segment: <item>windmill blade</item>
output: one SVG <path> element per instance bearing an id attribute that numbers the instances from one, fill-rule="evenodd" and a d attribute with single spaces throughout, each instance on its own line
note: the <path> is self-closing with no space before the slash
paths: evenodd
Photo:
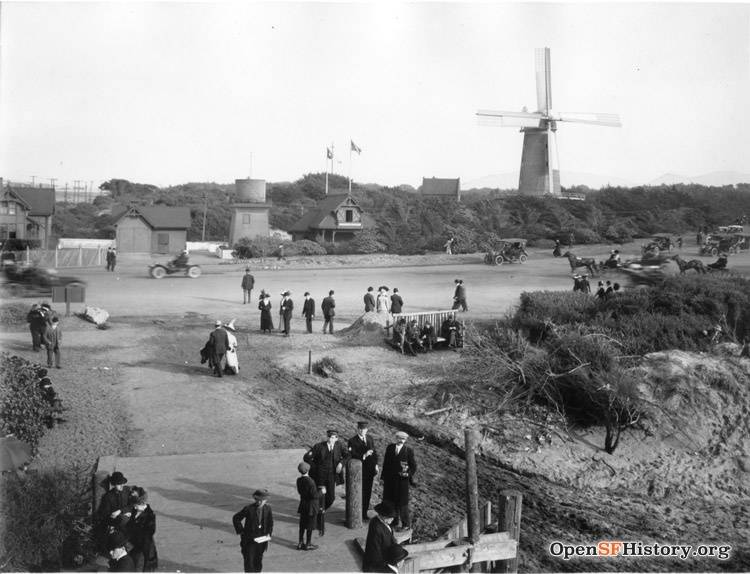
<path id="1" fill-rule="evenodd" d="M 622 125 L 618 114 L 604 113 L 569 112 L 563 112 L 555 115 L 554 120 L 575 123 L 579 123 L 595 125 L 601 125 L 613 127 L 621 127 Z"/>
<path id="2" fill-rule="evenodd" d="M 547 114 L 552 107 L 551 84 L 551 68 L 550 49 L 547 47 L 535 49 L 535 62 L 536 78 L 537 100 L 538 111 Z"/>
<path id="3" fill-rule="evenodd" d="M 522 112 L 512 112 L 485 110 L 479 110 L 477 113 L 477 124 L 481 126 L 498 127 L 515 127 L 519 128 L 528 127 L 538 127 L 542 118 L 541 114 Z"/>
<path id="4" fill-rule="evenodd" d="M 496 118 L 508 117 L 541 120 L 544 116 L 539 113 L 532 113 L 524 111 L 511 111 L 489 110 L 478 110 L 475 115 L 482 117 L 498 117 Z"/>

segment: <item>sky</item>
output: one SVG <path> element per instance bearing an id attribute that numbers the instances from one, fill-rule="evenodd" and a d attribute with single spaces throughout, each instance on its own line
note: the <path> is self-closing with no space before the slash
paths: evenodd
<path id="1" fill-rule="evenodd" d="M 334 146 L 333 171 L 361 183 L 420 186 L 423 177 L 461 178 L 462 184 L 493 174 L 519 171 L 523 135 L 515 128 L 481 126 L 474 115 L 477 109 L 517 110 L 536 107 L 534 48 L 551 48 L 552 101 L 555 111 L 619 113 L 622 128 L 560 123 L 557 136 L 561 170 L 602 175 L 643 184 L 665 173 L 696 175 L 716 171 L 750 172 L 750 3 L 479 3 L 169 2 L 2 2 L 0 26 L 0 176 L 12 181 L 95 182 L 116 178 L 162 186 L 201 181 L 229 182 L 249 176 L 273 182 L 293 181 L 308 173 L 326 171 L 326 147 Z M 351 139 L 363 150 L 349 156 Z"/>

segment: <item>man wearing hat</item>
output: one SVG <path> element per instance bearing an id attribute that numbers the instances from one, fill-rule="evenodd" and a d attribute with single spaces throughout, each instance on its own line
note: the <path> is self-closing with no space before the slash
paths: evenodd
<path id="1" fill-rule="evenodd" d="M 107 541 L 107 537 L 112 529 L 114 529 L 119 517 L 123 511 L 129 504 L 130 488 L 126 486 L 127 478 L 119 471 L 114 471 L 108 479 L 109 490 L 101 497 L 96 513 L 96 523 L 95 528 L 96 534 L 101 546 L 104 547 Z"/>
<path id="2" fill-rule="evenodd" d="M 215 324 L 215 329 L 210 333 L 209 340 L 209 344 L 213 354 L 213 360 L 215 375 L 219 377 L 223 377 L 223 370 L 222 361 L 229 346 L 229 341 L 226 330 L 223 327 L 222 321 L 216 319 Z"/>
<path id="3" fill-rule="evenodd" d="M 282 332 L 287 338 L 290 334 L 290 326 L 293 308 L 294 307 L 290 291 L 285 291 L 282 295 L 282 300 L 280 306 L 280 313 L 282 317 L 284 327 Z"/>
<path id="4" fill-rule="evenodd" d="M 136 571 L 134 562 L 132 558 L 128 553 L 126 549 L 127 540 L 125 535 L 121 531 L 117 531 L 108 536 L 107 541 L 107 547 L 110 558 L 109 567 L 109 572 L 132 572 Z"/>
<path id="5" fill-rule="evenodd" d="M 271 508 L 267 503 L 269 496 L 268 490 L 258 489 L 253 494 L 254 502 L 246 506 L 233 516 L 233 525 L 237 534 L 241 536 L 241 551 L 243 556 L 245 572 L 261 572 L 263 555 L 267 548 L 273 529 L 273 516 Z"/>
<path id="6" fill-rule="evenodd" d="M 454 298 L 454 303 L 452 309 L 460 309 L 465 312 L 468 311 L 466 296 L 466 289 L 464 285 L 462 279 L 455 279 L 454 283 L 456 284 L 453 300 Z"/>
<path id="7" fill-rule="evenodd" d="M 306 457 L 311 465 L 311 475 L 318 487 L 325 487 L 325 511 L 331 506 L 335 499 L 335 488 L 337 484 L 343 484 L 342 468 L 349 455 L 348 449 L 338 440 L 338 432 L 334 430 L 327 430 L 327 440 L 315 444 Z"/>
<path id="8" fill-rule="evenodd" d="M 307 331 L 309 333 L 313 333 L 312 326 L 312 321 L 315 315 L 315 300 L 311 297 L 309 291 L 304 293 L 305 300 L 303 305 L 303 309 L 302 313 L 305 318 Z"/>
<path id="9" fill-rule="evenodd" d="M 297 490 L 300 496 L 300 501 L 297 512 L 300 516 L 299 529 L 299 534 L 297 550 L 313 550 L 318 549 L 316 545 L 311 544 L 312 531 L 316 526 L 316 519 L 320 508 L 319 503 L 320 498 L 317 486 L 314 480 L 309 476 L 310 466 L 307 462 L 301 462 L 298 466 L 298 470 L 301 475 L 296 482 Z"/>
<path id="10" fill-rule="evenodd" d="M 373 438 L 368 435 L 368 423 L 360 420 L 357 424 L 357 434 L 348 440 L 349 453 L 352 458 L 362 461 L 362 516 L 364 520 L 368 519 L 368 511 L 370 504 L 372 489 L 374 478 L 378 472 L 378 457 L 375 447 Z"/>
<path id="11" fill-rule="evenodd" d="M 413 450 L 405 444 L 409 436 L 404 431 L 398 431 L 395 436 L 396 442 L 388 445 L 385 451 L 381 480 L 384 482 L 383 499 L 392 502 L 397 515 L 394 526 L 401 522 L 401 530 L 411 528 L 411 520 L 409 508 L 409 488 L 414 482 L 413 477 L 417 470 L 417 466 Z"/>
<path id="12" fill-rule="evenodd" d="M 131 490 L 128 510 L 124 513 L 127 518 L 122 525 L 122 529 L 126 534 L 132 548 L 129 553 L 135 565 L 135 572 L 154 572 L 158 566 L 158 556 L 154 538 L 156 527 L 156 515 L 148 503 L 148 493 L 143 487 L 133 486 Z"/>
<path id="13" fill-rule="evenodd" d="M 243 305 L 251 301 L 252 293 L 254 286 L 254 278 L 249 267 L 245 268 L 245 274 L 242 279 L 241 285 L 243 292 Z"/>
<path id="14" fill-rule="evenodd" d="M 388 558 L 391 548 L 398 545 L 390 525 L 396 515 L 395 509 L 390 501 L 385 500 L 374 507 L 378 515 L 371 520 L 368 529 L 363 560 L 363 572 L 390 572 L 391 570 L 388 566 Z"/>
<path id="15" fill-rule="evenodd" d="M 375 311 L 376 307 L 376 301 L 373 293 L 374 289 L 371 285 L 367 290 L 367 291 L 364 297 L 365 312 L 371 312 Z"/>
<path id="16" fill-rule="evenodd" d="M 324 320 L 323 333 L 325 333 L 327 328 L 328 328 L 330 334 L 333 334 L 334 325 L 335 307 L 334 291 L 330 289 L 328 296 L 324 298 L 321 304 Z"/>

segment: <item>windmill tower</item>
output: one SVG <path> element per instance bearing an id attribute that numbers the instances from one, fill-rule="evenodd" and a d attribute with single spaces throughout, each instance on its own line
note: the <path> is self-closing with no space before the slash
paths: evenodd
<path id="1" fill-rule="evenodd" d="M 537 112 L 528 112 L 525 107 L 521 112 L 508 111 L 478 110 L 476 114 L 483 125 L 499 125 L 505 127 L 520 127 L 524 137 L 519 183 L 519 193 L 526 195 L 541 195 L 550 194 L 559 197 L 561 193 L 559 167 L 556 140 L 557 122 L 567 122 L 620 127 L 621 123 L 618 114 L 588 113 L 556 113 L 552 109 L 550 48 L 535 49 L 537 101 Z"/>

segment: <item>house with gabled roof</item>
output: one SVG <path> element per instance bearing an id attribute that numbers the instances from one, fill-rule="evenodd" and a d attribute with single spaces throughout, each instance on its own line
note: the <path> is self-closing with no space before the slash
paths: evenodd
<path id="1" fill-rule="evenodd" d="M 434 197 L 451 198 L 460 202 L 461 195 L 460 190 L 460 178 L 450 179 L 452 178 L 436 178 L 423 178 L 422 186 L 420 188 L 420 194 L 425 197 Z"/>
<path id="2" fill-rule="evenodd" d="M 116 246 L 119 253 L 153 253 L 164 254 L 181 252 L 186 246 L 187 231 L 191 225 L 190 209 L 186 207 L 159 206 L 120 206 L 113 208 L 112 212 L 116 233 Z"/>
<path id="3" fill-rule="evenodd" d="M 322 243 L 333 243 L 350 241 L 360 232 L 364 229 L 374 227 L 374 220 L 368 216 L 350 195 L 344 194 L 327 196 L 314 207 L 302 216 L 288 231 L 296 241 L 303 239 L 308 239 Z"/>
<path id="4" fill-rule="evenodd" d="M 38 240 L 43 248 L 46 248 L 52 233 L 52 219 L 55 212 L 55 198 L 54 189 L 50 187 L 41 187 L 20 186 L 13 184 L 9 184 L 2 190 L 2 199 L 0 199 L 0 238 L 5 239 L 15 238 L 19 239 Z"/>

